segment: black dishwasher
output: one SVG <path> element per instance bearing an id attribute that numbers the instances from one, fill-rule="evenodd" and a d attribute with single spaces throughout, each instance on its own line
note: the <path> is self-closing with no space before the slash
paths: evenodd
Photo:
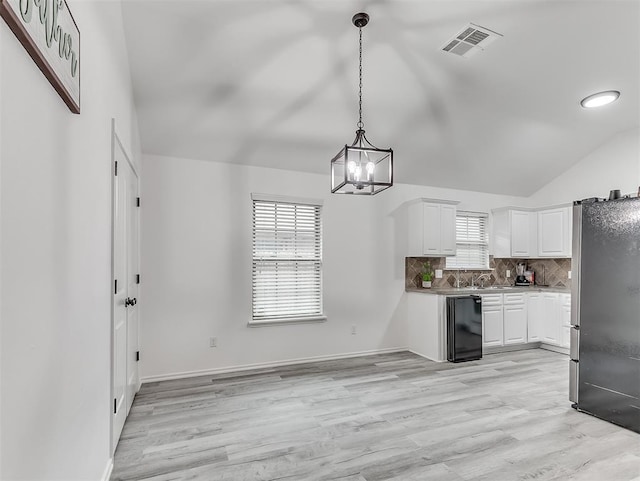
<path id="1" fill-rule="evenodd" d="M 467 296 L 450 296 L 446 298 L 447 324 L 447 360 L 451 362 L 460 362 L 482 359 L 482 301 L 480 296 L 469 295 Z"/>

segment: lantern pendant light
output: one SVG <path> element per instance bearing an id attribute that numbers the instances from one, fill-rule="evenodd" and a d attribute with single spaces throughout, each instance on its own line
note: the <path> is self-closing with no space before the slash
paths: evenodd
<path id="1" fill-rule="evenodd" d="M 345 145 L 331 161 L 331 169 L 332 193 L 336 193 L 360 195 L 374 195 L 392 186 L 393 182 L 393 149 L 380 149 L 371 144 L 366 138 L 362 116 L 362 28 L 368 24 L 369 16 L 365 13 L 358 13 L 352 17 L 352 22 L 359 30 L 359 120 L 357 124 L 356 137 L 351 145 Z"/>

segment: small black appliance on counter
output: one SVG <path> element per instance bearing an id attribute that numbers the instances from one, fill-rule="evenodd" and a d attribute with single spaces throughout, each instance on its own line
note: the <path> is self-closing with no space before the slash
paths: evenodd
<path id="1" fill-rule="evenodd" d="M 516 265 L 516 273 L 515 286 L 531 286 L 534 282 L 533 280 L 534 276 L 533 271 L 526 269 L 526 265 L 521 262 Z"/>

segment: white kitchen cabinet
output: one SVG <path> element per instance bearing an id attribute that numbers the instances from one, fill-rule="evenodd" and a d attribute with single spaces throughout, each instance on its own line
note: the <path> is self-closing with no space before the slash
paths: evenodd
<path id="1" fill-rule="evenodd" d="M 492 234 L 492 250 L 494 257 L 501 258 L 530 258 L 535 257 L 537 250 L 537 213 L 532 211 L 513 209 L 500 209 L 493 211 Z"/>
<path id="2" fill-rule="evenodd" d="M 511 256 L 521 258 L 528 258 L 535 255 L 536 245 L 536 234 L 535 230 L 537 222 L 536 212 L 522 211 L 510 210 L 511 222 Z"/>
<path id="3" fill-rule="evenodd" d="M 518 293 L 512 294 L 505 294 L 503 302 L 503 314 L 504 332 L 503 337 L 504 345 L 519 344 L 527 343 L 527 306 L 525 300 L 525 294 Z"/>
<path id="4" fill-rule="evenodd" d="M 502 307 L 490 307 L 484 308 L 484 306 L 482 311 L 483 337 L 483 347 L 501 346 L 504 344 L 503 321 L 503 311 Z"/>
<path id="5" fill-rule="evenodd" d="M 542 296 L 543 301 L 542 302 L 543 319 L 542 326 L 542 342 L 554 345 L 560 345 L 561 333 L 561 320 L 559 298 L 559 293 L 548 293 L 544 292 Z"/>
<path id="6" fill-rule="evenodd" d="M 563 207 L 559 208 L 540 210 L 537 215 L 538 247 L 538 257 L 571 257 L 571 218 L 572 212 L 570 207 Z"/>
<path id="7" fill-rule="evenodd" d="M 452 256 L 456 255 L 456 218 L 457 210 L 455 205 L 447 204 L 440 204 L 440 251 L 442 255 L 448 256 Z"/>
<path id="8" fill-rule="evenodd" d="M 409 208 L 409 228 L 408 257 L 429 257 L 452 256 L 456 254 L 456 202 L 427 199 L 421 199 L 410 203 Z"/>
<path id="9" fill-rule="evenodd" d="M 503 315 L 502 294 L 490 294 L 488 295 L 482 295 L 482 325 L 483 347 L 489 347 L 502 346 L 504 343 Z"/>
<path id="10" fill-rule="evenodd" d="M 495 258 L 556 258 L 571 257 L 571 227 L 572 211 L 570 205 L 542 209 L 506 208 L 492 210 L 492 241 L 491 250 Z"/>
<path id="11" fill-rule="evenodd" d="M 422 293 L 407 292 L 408 347 L 410 351 L 434 361 L 446 361 L 446 316 L 444 310 L 444 296 Z"/>
<path id="12" fill-rule="evenodd" d="M 528 309 L 527 316 L 527 342 L 541 342 L 541 335 L 542 325 L 544 318 L 542 293 L 537 292 L 528 293 L 527 305 Z"/>

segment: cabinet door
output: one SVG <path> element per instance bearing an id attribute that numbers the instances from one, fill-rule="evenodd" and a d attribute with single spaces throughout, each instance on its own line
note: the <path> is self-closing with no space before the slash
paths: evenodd
<path id="1" fill-rule="evenodd" d="M 569 213 L 568 208 L 547 209 L 538 212 L 538 255 L 542 257 L 565 257 L 569 255 L 568 249 L 569 243 Z"/>
<path id="2" fill-rule="evenodd" d="M 529 293 L 528 298 L 527 325 L 527 342 L 537 342 L 541 341 L 541 331 L 543 327 L 544 316 L 542 295 L 538 293 Z"/>
<path id="3" fill-rule="evenodd" d="M 441 255 L 456 255 L 456 207 L 453 205 L 440 205 L 440 239 Z"/>
<path id="4" fill-rule="evenodd" d="M 558 294 L 550 293 L 545 293 L 543 296 L 543 322 L 542 341 L 549 344 L 558 345 L 560 344 L 561 331 L 561 320 L 559 307 L 559 298 Z"/>
<path id="5" fill-rule="evenodd" d="M 532 233 L 531 212 L 523 211 L 516 211 L 514 210 L 510 212 L 511 218 L 511 254 L 515 257 L 529 257 L 532 255 L 531 248 L 531 239 Z"/>
<path id="6" fill-rule="evenodd" d="M 439 256 L 441 248 L 440 243 L 440 205 L 435 204 L 423 203 L 423 255 L 430 255 Z"/>
<path id="7" fill-rule="evenodd" d="M 483 308 L 482 318 L 483 342 L 483 346 L 489 347 L 492 346 L 503 346 L 503 312 L 501 306 L 491 306 L 489 307 Z"/>
<path id="8" fill-rule="evenodd" d="M 504 345 L 515 344 L 527 343 L 527 311 L 525 305 L 504 305 Z"/>

